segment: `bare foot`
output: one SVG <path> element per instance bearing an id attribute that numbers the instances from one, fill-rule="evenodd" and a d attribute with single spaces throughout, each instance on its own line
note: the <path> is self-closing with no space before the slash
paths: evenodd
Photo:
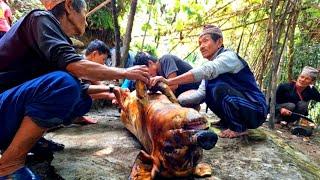
<path id="1" fill-rule="evenodd" d="M 77 124 L 85 125 L 90 124 L 96 124 L 97 122 L 98 121 L 89 117 L 81 116 L 82 117 L 78 117 L 72 121 L 74 122 L 72 123 Z"/>
<path id="2" fill-rule="evenodd" d="M 249 134 L 248 133 L 247 131 L 241 132 L 236 132 L 229 129 L 222 131 L 219 136 L 219 137 L 224 138 L 235 138 L 245 135 Z"/>

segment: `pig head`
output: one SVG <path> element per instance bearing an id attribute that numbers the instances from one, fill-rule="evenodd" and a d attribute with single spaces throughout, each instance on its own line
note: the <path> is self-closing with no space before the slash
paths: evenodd
<path id="1" fill-rule="evenodd" d="M 167 177 L 178 177 L 187 176 L 195 174 L 199 176 L 208 175 L 208 170 L 211 174 L 210 166 L 199 163 L 202 157 L 203 149 L 208 150 L 214 147 L 217 141 L 217 135 L 213 132 L 208 130 L 207 120 L 197 111 L 191 108 L 185 108 L 180 106 L 172 92 L 166 84 L 160 83 L 158 87 L 162 93 L 148 93 L 145 85 L 141 81 L 136 81 L 136 91 L 131 93 L 120 91 L 115 94 L 122 109 L 121 116 L 121 120 L 128 130 L 136 136 L 144 148 L 138 156 L 135 163 L 130 176 L 131 179 L 153 179 L 156 175 Z"/>

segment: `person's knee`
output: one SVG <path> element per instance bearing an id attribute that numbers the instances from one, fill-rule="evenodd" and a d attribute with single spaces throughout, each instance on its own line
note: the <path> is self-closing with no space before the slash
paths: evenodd
<path id="1" fill-rule="evenodd" d="M 43 83 L 43 85 L 46 85 L 47 87 L 45 90 L 48 95 L 50 95 L 46 97 L 57 96 L 63 96 L 61 97 L 67 96 L 70 100 L 79 98 L 81 91 L 81 89 L 80 82 L 68 73 L 67 72 L 59 71 L 55 71 L 57 72 L 50 73 Z"/>
<path id="2" fill-rule="evenodd" d="M 206 96 L 205 101 L 211 111 L 215 113 L 221 112 L 222 110 L 221 111 L 222 102 L 226 96 L 228 92 L 229 87 L 227 85 L 223 84 L 219 84 L 210 89 L 206 89 L 207 93 Z"/>
<path id="3" fill-rule="evenodd" d="M 184 107 L 191 107 L 191 106 L 200 104 L 201 103 L 196 100 L 190 99 L 190 96 L 198 92 L 196 91 L 198 90 L 189 90 L 187 91 L 186 91 L 180 94 L 177 98 L 180 105 Z"/>
<path id="4" fill-rule="evenodd" d="M 304 101 L 299 101 L 296 105 L 296 111 L 303 114 L 306 114 L 308 109 L 308 103 Z"/>
<path id="5" fill-rule="evenodd" d="M 225 84 L 220 84 L 218 85 L 212 89 L 212 93 L 216 95 L 220 95 L 221 94 L 226 93 L 229 88 L 229 86 Z"/>
<path id="6" fill-rule="evenodd" d="M 76 105 L 81 99 L 81 88 L 80 84 L 77 79 L 76 79 L 69 74 L 65 72 L 59 71 L 55 71 L 57 72 L 50 73 L 38 79 L 33 86 L 38 85 L 37 89 L 34 93 L 35 95 L 28 99 L 25 109 L 25 115 L 29 115 L 29 116 L 34 118 L 38 123 L 41 127 L 51 128 L 50 127 L 60 124 L 67 119 L 74 110 Z"/>
<path id="7" fill-rule="evenodd" d="M 81 101 L 81 95 L 82 91 L 80 83 L 77 79 L 68 73 L 61 71 L 55 71 L 57 72 L 50 73 L 47 79 L 48 82 L 43 83 L 49 86 L 46 89 L 46 93 L 45 97 L 41 97 L 46 101 L 50 103 L 50 102 L 54 104 L 60 104 L 66 107 L 70 107 L 71 109 L 80 99 Z"/>
<path id="8" fill-rule="evenodd" d="M 53 80 L 52 82 L 53 86 L 59 89 L 67 89 L 65 90 L 73 94 L 79 94 L 80 90 L 80 82 L 74 77 L 68 73 L 66 72 L 61 71 L 57 71 L 52 74 Z"/>
<path id="9" fill-rule="evenodd" d="M 211 91 L 210 95 L 214 101 L 218 101 L 223 99 L 228 93 L 230 88 L 230 86 L 225 84 L 218 84 L 218 85 L 211 89 Z"/>
<path id="10" fill-rule="evenodd" d="M 281 107 L 284 108 L 285 108 L 291 111 L 295 111 L 294 110 L 296 107 L 297 106 L 293 103 L 286 103 Z"/>

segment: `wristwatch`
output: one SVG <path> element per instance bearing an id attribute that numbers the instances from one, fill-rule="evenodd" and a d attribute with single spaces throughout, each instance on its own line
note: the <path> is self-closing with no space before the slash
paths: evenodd
<path id="1" fill-rule="evenodd" d="M 113 93 L 115 86 L 114 84 L 110 84 L 108 85 L 109 89 L 109 92 Z"/>

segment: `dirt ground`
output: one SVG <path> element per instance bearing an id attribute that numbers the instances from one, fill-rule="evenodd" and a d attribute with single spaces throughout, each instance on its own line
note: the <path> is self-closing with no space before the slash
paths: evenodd
<path id="1" fill-rule="evenodd" d="M 183 179 L 274 179 L 320 179 L 320 170 L 319 133 L 316 133 L 313 137 L 309 139 L 293 136 L 289 133 L 287 129 L 277 129 L 271 132 L 265 125 L 255 131 L 251 131 L 249 138 L 233 139 L 219 139 L 216 147 L 211 150 L 204 152 L 203 161 L 209 163 L 213 169 L 213 173 L 211 177 L 201 178 L 188 177 Z M 43 179 L 127 179 L 134 161 L 141 147 L 139 143 L 124 127 L 119 119 L 119 111 L 115 108 L 108 107 L 90 112 L 89 116 L 98 120 L 98 124 L 83 126 L 75 125 L 63 128 L 47 134 L 46 137 L 60 143 L 65 144 L 65 148 L 62 152 L 55 153 L 51 166 L 45 165 L 44 170 L 36 165 L 31 167 L 45 178 Z M 208 113 L 208 120 L 212 122 L 217 120 L 212 113 Z"/>

